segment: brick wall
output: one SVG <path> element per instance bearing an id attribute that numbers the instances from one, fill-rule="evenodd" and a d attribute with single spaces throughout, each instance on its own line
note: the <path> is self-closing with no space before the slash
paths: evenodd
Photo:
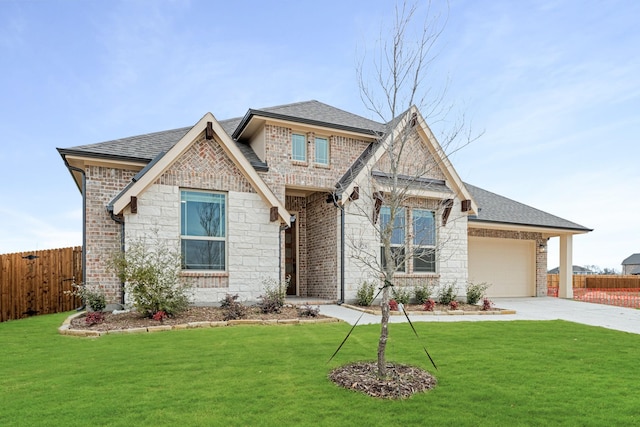
<path id="1" fill-rule="evenodd" d="M 338 299 L 338 250 L 338 210 L 330 203 L 326 203 L 326 193 L 315 193 L 307 198 L 307 237 L 310 244 L 308 248 L 307 259 L 307 296 L 319 297 L 329 299 Z"/>
<path id="2" fill-rule="evenodd" d="M 108 267 L 108 262 L 121 247 L 121 225 L 112 220 L 106 208 L 109 203 L 131 180 L 137 172 L 136 170 L 125 170 L 96 166 L 87 166 L 86 172 L 86 285 L 91 288 L 98 289 L 104 293 L 108 303 L 119 303 L 121 298 L 121 283 L 112 270 Z"/>

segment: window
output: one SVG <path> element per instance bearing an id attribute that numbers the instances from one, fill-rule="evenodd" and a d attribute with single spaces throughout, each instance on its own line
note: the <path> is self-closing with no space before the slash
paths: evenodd
<path id="1" fill-rule="evenodd" d="M 435 217 L 435 213 L 429 210 L 416 209 L 412 210 L 413 220 L 413 272 L 435 272 L 435 252 L 436 240 Z"/>
<path id="2" fill-rule="evenodd" d="M 181 191 L 181 249 L 183 269 L 214 270 L 225 270 L 226 266 L 226 194 L 196 191 Z"/>
<path id="3" fill-rule="evenodd" d="M 328 139 L 323 137 L 315 137 L 315 163 L 319 164 L 328 165 L 329 163 L 329 146 Z"/>
<path id="4" fill-rule="evenodd" d="M 396 210 L 394 222 L 391 234 L 391 249 L 393 260 L 392 260 L 396 267 L 396 271 L 405 271 L 405 264 L 404 260 L 405 256 L 405 211 L 402 207 Z M 391 220 L 391 209 L 385 206 L 380 209 L 380 224 L 381 230 L 385 229 Z M 383 267 L 386 267 L 387 261 L 384 252 L 384 247 L 381 247 L 381 259 Z"/>
<path id="5" fill-rule="evenodd" d="M 292 136 L 292 160 L 296 161 L 300 161 L 307 162 L 307 154 L 306 139 L 304 135 L 293 133 Z"/>
<path id="6" fill-rule="evenodd" d="M 435 214 L 432 210 L 416 209 L 411 210 L 411 223 L 412 239 L 406 240 L 407 227 L 405 209 L 399 208 L 396 212 L 391 237 L 391 250 L 396 271 L 404 272 L 408 269 L 410 273 L 434 273 L 436 269 L 436 219 Z M 380 226 L 383 230 L 391 220 L 391 209 L 384 205 L 380 210 Z M 381 247 L 381 260 L 384 268 L 387 264 L 383 246 Z M 412 263 L 405 263 L 405 257 L 412 257 Z"/>

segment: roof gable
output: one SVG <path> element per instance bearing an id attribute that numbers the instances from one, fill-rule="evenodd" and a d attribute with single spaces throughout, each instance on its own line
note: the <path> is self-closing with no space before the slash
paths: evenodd
<path id="1" fill-rule="evenodd" d="M 227 155 L 266 203 L 273 207 L 277 207 L 281 222 L 289 225 L 290 217 L 286 209 L 269 188 L 211 113 L 207 113 L 190 129 L 186 132 L 183 137 L 165 153 L 161 153 L 144 169 L 138 173 L 132 182 L 111 202 L 110 207 L 115 214 L 120 214 L 130 202 L 132 196 L 137 196 L 146 190 L 150 185 L 176 162 L 195 142 L 200 134 L 204 132 L 209 122 L 215 134 L 216 140 Z"/>
<path id="2" fill-rule="evenodd" d="M 471 207 L 470 212 L 476 212 L 477 207 L 471 195 L 460 178 L 422 116 L 416 107 L 412 107 L 392 122 L 393 126 L 383 139 L 374 142 L 368 147 L 350 169 L 345 173 L 336 186 L 341 193 L 342 203 L 346 203 L 350 194 L 353 192 L 359 181 L 369 178 L 370 171 L 384 158 L 393 139 L 397 139 L 408 125 L 410 120 L 415 120 L 415 126 L 418 136 L 418 140 L 429 153 L 434 162 L 433 167 L 437 168 L 439 173 L 435 174 L 436 179 L 444 177 L 451 191 L 463 200 L 471 200 Z M 406 179 L 418 182 L 429 178 L 423 177 L 416 178 L 411 175 L 407 175 Z"/>

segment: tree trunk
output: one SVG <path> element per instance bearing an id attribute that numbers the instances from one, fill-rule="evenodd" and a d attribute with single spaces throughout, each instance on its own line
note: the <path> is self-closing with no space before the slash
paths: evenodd
<path id="1" fill-rule="evenodd" d="M 386 377 L 387 374 L 385 353 L 388 334 L 388 323 L 390 314 L 389 301 L 389 288 L 388 283 L 386 279 L 382 293 L 382 306 L 381 329 L 377 354 L 378 358 L 377 362 L 378 372 L 378 376 L 382 378 Z"/>

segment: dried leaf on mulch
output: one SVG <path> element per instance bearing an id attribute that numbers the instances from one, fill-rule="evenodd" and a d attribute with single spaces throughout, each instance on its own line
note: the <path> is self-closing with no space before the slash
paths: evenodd
<path id="1" fill-rule="evenodd" d="M 377 362 L 358 362 L 339 367 L 330 372 L 329 379 L 341 387 L 364 393 L 373 397 L 385 399 L 402 399 L 407 398 L 417 393 L 426 391 L 435 387 L 437 383 L 436 378 L 426 371 L 414 366 L 392 363 L 387 363 L 387 377 L 381 379 L 377 374 Z"/>

